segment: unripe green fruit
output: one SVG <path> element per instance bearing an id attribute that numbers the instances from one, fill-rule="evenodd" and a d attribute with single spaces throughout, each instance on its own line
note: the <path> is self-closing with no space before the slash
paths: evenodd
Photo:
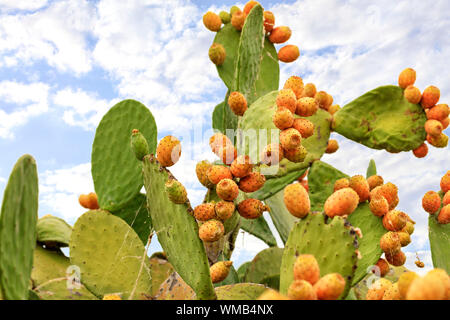
<path id="1" fill-rule="evenodd" d="M 132 150 L 134 154 L 139 161 L 142 161 L 144 157 L 145 156 L 150 153 L 150 151 L 148 143 L 145 137 L 137 129 L 133 129 L 135 130 L 132 130 L 131 140 L 131 144 Z"/>
<path id="2" fill-rule="evenodd" d="M 219 15 L 221 19 L 223 24 L 227 24 L 231 22 L 231 17 L 230 13 L 229 13 L 225 11 L 221 11 L 219 14 Z"/>
<path id="3" fill-rule="evenodd" d="M 173 203 L 178 204 L 182 204 L 187 202 L 187 193 L 185 188 L 179 181 L 172 179 L 170 179 L 166 182 L 165 187 L 165 191 L 168 197 Z"/>

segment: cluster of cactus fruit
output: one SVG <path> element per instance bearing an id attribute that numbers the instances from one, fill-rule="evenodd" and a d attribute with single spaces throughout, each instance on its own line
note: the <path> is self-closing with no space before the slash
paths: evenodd
<path id="1" fill-rule="evenodd" d="M 450 245 L 450 171 L 441 179 L 441 192 L 426 192 L 422 206 L 429 215 L 429 236 L 434 268 L 422 278 L 404 267 L 406 256 L 400 249 L 410 244 L 415 222 L 405 213 L 396 208 L 399 202 L 397 187 L 377 174 L 375 163 L 371 159 L 366 175 L 350 176 L 319 160 L 323 154 L 338 151 L 337 141 L 329 138 L 332 131 L 365 146 L 394 153 L 411 150 L 419 159 L 427 154 L 426 141 L 435 147 L 446 148 L 448 139 L 443 132 L 450 122 L 448 105 L 438 104 L 439 90 L 431 85 L 422 93 L 414 87 L 415 71 L 409 68 L 400 73 L 398 86 L 389 85 L 376 88 L 342 107 L 333 103 L 333 96 L 296 76 L 290 77 L 279 91 L 279 62 L 294 62 L 300 55 L 298 46 L 286 45 L 277 52 L 274 45 L 287 42 L 292 34 L 288 26 L 275 27 L 275 16 L 255 1 L 249 1 L 242 10 L 234 5 L 229 12 L 207 12 L 203 17 L 204 26 L 217 34 L 208 53 L 228 91 L 224 101 L 217 105 L 212 116 L 212 126 L 216 131 L 208 143 L 218 160 L 212 163 L 206 160 L 198 162 L 195 171 L 199 181 L 207 190 L 203 203 L 192 209 L 186 188 L 167 169 L 177 163 L 181 155 L 181 140 L 169 135 L 157 142 L 157 127 L 150 110 L 135 100 L 125 100 L 112 107 L 103 118 L 97 129 L 92 150 L 92 176 L 96 192 L 79 196 L 80 205 L 88 210 L 71 227 L 63 219 L 48 215 L 38 219 L 38 192 L 37 169 L 33 158 L 27 155 L 18 160 L 5 190 L 0 218 L 0 299 L 89 300 L 173 299 L 232 300 L 278 299 L 311 300 L 361 299 L 378 300 L 450 299 Z M 232 261 L 236 238 L 242 228 L 270 246 L 236 269 Z M 149 255 L 148 250 L 154 235 L 164 251 Z M 269 215 L 284 246 L 280 248 L 267 221 Z M 69 246 L 69 258 L 60 250 Z M 247 130 L 255 133 L 251 138 L 244 136 Z"/>

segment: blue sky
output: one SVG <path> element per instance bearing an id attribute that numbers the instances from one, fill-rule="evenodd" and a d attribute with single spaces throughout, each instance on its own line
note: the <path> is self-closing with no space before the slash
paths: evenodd
<path id="1" fill-rule="evenodd" d="M 93 191 L 90 173 L 90 157 L 95 128 L 105 112 L 118 101 L 127 98 L 140 100 L 151 109 L 157 121 L 160 138 L 168 134 L 182 136 L 193 131 L 194 126 L 211 127 L 211 113 L 215 105 L 223 100 L 226 91 L 206 53 L 215 35 L 204 28 L 201 19 L 204 12 L 228 9 L 235 1 L 136 1 L 104 0 L 94 1 L 0 0 L 0 190 L 2 194 L 10 171 L 18 157 L 28 152 L 37 159 L 40 176 L 40 216 L 50 213 L 64 218 L 72 225 L 83 211 L 77 203 L 78 194 Z M 291 75 L 298 75 L 333 95 L 335 103 L 343 105 L 367 91 L 383 84 L 395 84 L 400 71 L 407 67 L 415 68 L 418 75 L 417 86 L 422 90 L 431 83 L 441 88 L 441 101 L 449 102 L 450 21 L 448 1 L 366 1 L 307 0 L 303 1 L 261 1 L 264 8 L 275 13 L 277 25 L 287 25 L 294 31 L 289 43 L 299 45 L 301 56 L 294 64 L 282 65 L 281 83 Z M 417 221 L 417 230 L 409 247 L 408 266 L 412 267 L 414 251 L 418 251 L 429 266 L 429 247 L 427 242 L 426 215 L 421 208 L 420 200 L 425 191 L 438 189 L 440 177 L 449 169 L 449 149 L 431 149 L 427 159 L 415 159 L 411 153 L 392 154 L 368 149 L 336 135 L 342 148 L 335 154 L 324 156 L 323 160 L 350 174 L 364 174 L 369 158 L 376 158 L 380 174 L 400 187 L 400 207 Z M 185 142 L 181 161 L 171 170 L 187 186 L 192 203 L 199 204 L 205 192 L 195 177 L 194 170 L 196 161 L 214 158 L 206 144 L 191 145 Z M 266 246 L 248 234 L 237 240 L 236 265 L 249 259 Z"/>

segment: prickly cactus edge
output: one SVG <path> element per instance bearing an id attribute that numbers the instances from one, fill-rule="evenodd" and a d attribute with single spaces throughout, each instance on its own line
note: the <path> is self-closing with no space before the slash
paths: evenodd
<path id="1" fill-rule="evenodd" d="M 439 103 L 440 91 L 431 85 L 422 92 L 415 85 L 416 71 L 408 67 L 399 74 L 398 86 L 385 85 L 370 91 L 341 108 L 328 93 L 294 75 L 287 80 L 279 91 L 280 63 L 292 63 L 300 57 L 300 50 L 295 44 L 287 44 L 293 32 L 288 26 L 278 26 L 274 14 L 255 1 L 250 1 L 241 9 L 234 5 L 229 12 L 208 12 L 202 17 L 205 28 L 216 33 L 208 54 L 228 90 L 223 102 L 219 103 L 212 114 L 212 125 L 216 132 L 210 139 L 211 151 L 220 159 L 216 162 L 200 161 L 194 169 L 199 180 L 206 189 L 204 203 L 192 209 L 186 189 L 167 168 L 176 165 L 182 151 L 182 144 L 176 137 L 166 136 L 157 144 L 157 127 L 151 111 L 138 101 L 124 100 L 110 109 L 97 128 L 92 151 L 92 174 L 96 193 L 80 195 L 79 202 L 87 210 L 72 227 L 60 218 L 47 216 L 37 219 L 38 195 L 37 169 L 34 159 L 28 154 L 19 159 L 11 174 L 4 195 L 0 218 L 0 299 L 80 300 L 229 299 L 321 300 L 354 299 L 381 300 L 450 300 L 450 262 L 448 240 L 450 236 L 450 170 L 442 178 L 439 192 L 428 191 L 423 198 L 423 208 L 429 215 L 429 238 L 435 269 L 421 277 L 403 267 L 406 258 L 401 249 L 409 244 L 415 222 L 405 213 L 395 209 L 398 203 L 398 188 L 379 174 L 372 159 L 366 174 L 347 175 L 320 160 L 323 154 L 337 152 L 340 145 L 329 137 L 332 130 L 369 148 L 392 152 L 411 151 L 415 157 L 424 158 L 428 152 L 428 146 L 447 148 L 448 138 L 443 132 L 449 123 L 449 105 Z M 241 229 L 263 240 L 269 247 L 238 267 L 232 261 L 236 238 Z M 226 137 L 227 130 L 263 129 L 276 131 L 276 138 L 257 135 L 257 140 L 247 144 L 242 136 Z M 285 247 L 279 248 L 263 212 L 268 212 Z M 164 252 L 149 254 L 148 247 L 156 233 Z M 70 258 L 62 254 L 61 247 L 70 247 Z M 259 148 L 260 139 L 267 141 L 267 145 Z M 269 174 L 263 174 L 267 168 L 277 168 Z"/>

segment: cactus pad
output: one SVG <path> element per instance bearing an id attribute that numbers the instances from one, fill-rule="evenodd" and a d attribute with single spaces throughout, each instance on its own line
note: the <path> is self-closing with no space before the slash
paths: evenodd
<path id="1" fill-rule="evenodd" d="M 266 283 L 268 278 L 274 278 L 279 281 L 277 281 L 270 283 L 274 286 L 271 288 L 278 290 L 279 288 L 279 282 L 281 262 L 283 254 L 283 248 L 272 247 L 263 250 L 256 255 L 249 266 L 248 266 L 244 280 L 244 282 L 254 283 L 258 283 L 262 284 Z"/>
<path id="2" fill-rule="evenodd" d="M 286 294 L 289 287 L 293 280 L 293 266 L 298 255 L 303 254 L 310 254 L 314 255 L 318 262 L 321 276 L 331 273 L 340 273 L 346 281 L 346 287 L 340 298 L 345 298 L 350 288 L 356 267 L 357 261 L 357 256 L 356 251 L 358 244 L 355 233 L 342 217 L 336 217 L 326 222 L 326 216 L 320 213 L 310 213 L 307 217 L 297 222 L 292 231 L 286 244 L 281 265 L 280 278 L 280 289 L 281 293 Z"/>
<path id="3" fill-rule="evenodd" d="M 174 272 L 172 265 L 166 260 L 155 258 L 151 258 L 149 263 L 150 265 L 151 280 L 152 284 L 151 296 L 156 296 L 162 283 Z"/>
<path id="4" fill-rule="evenodd" d="M 74 226 L 70 242 L 70 256 L 71 264 L 78 266 L 81 270 L 81 278 L 85 286 L 97 296 L 101 297 L 106 294 L 121 293 L 123 299 L 143 299 L 145 295 L 150 293 L 151 287 L 151 282 L 148 270 L 148 260 L 145 248 L 138 236 L 126 222 L 108 212 L 100 210 L 86 212 L 78 219 Z"/>
<path id="5" fill-rule="evenodd" d="M 147 193 L 147 200 L 149 204 L 149 209 L 158 240 L 167 255 L 168 260 L 183 279 L 196 293 L 198 299 L 215 299 L 215 293 L 212 285 L 207 257 L 204 245 L 198 236 L 198 226 L 196 221 L 192 214 L 192 209 L 189 203 L 180 205 L 172 203 L 165 195 L 164 188 L 166 181 L 172 176 L 168 170 L 160 166 L 156 159 L 151 155 L 145 157 L 143 162 L 144 172 L 144 182 Z"/>
<path id="6" fill-rule="evenodd" d="M 424 129 L 424 125 L 427 119 L 424 110 L 420 105 L 410 103 L 403 97 L 403 91 L 400 87 L 390 85 L 380 87 L 368 92 L 346 105 L 334 115 L 334 122 L 333 127 L 335 131 L 349 139 L 353 140 L 370 148 L 377 149 L 384 149 L 391 152 L 407 151 L 415 149 L 421 145 L 426 137 L 426 133 Z"/>
<path id="7" fill-rule="evenodd" d="M 157 140 L 157 131 L 155 121 L 150 111 L 142 104 L 134 100 L 125 100 L 112 107 L 102 119 L 97 129 L 93 145 L 92 156 L 92 175 L 100 207 L 106 210 L 115 211 L 120 209 L 138 195 L 143 186 L 141 174 L 142 170 L 141 162 L 137 160 L 130 146 L 130 135 L 133 129 L 138 129 L 144 136 L 147 139 L 151 153 L 155 152 Z"/>
<path id="8" fill-rule="evenodd" d="M 377 170 L 375 162 L 372 158 L 369 163 L 369 165 L 366 172 L 366 179 L 372 176 L 377 174 Z"/>
<path id="9" fill-rule="evenodd" d="M 13 169 L 10 176 L 4 193 L 0 216 L 0 284 L 3 298 L 7 300 L 27 300 L 29 293 L 29 280 L 32 269 L 33 261 L 33 253 L 36 243 L 37 234 L 36 229 L 36 225 L 38 218 L 38 178 L 36 164 L 34 158 L 29 155 L 24 155 L 18 160 Z"/>
<path id="10" fill-rule="evenodd" d="M 218 300 L 255 300 L 268 288 L 263 285 L 251 283 L 238 283 L 240 284 L 227 285 L 216 288 L 216 292 L 217 294 Z"/>
<path id="11" fill-rule="evenodd" d="M 230 92 L 229 90 L 226 95 L 225 100 L 216 106 L 213 112 L 212 117 L 212 125 L 213 129 L 219 130 L 221 132 L 225 134 L 227 129 L 231 129 L 233 130 L 237 129 L 238 123 L 238 116 L 233 113 L 228 104 L 228 99 Z"/>
<path id="12" fill-rule="evenodd" d="M 49 282 L 32 291 L 42 300 L 99 300 L 91 293 L 81 284 L 79 288 L 67 288 L 67 280 L 62 278 L 58 278 L 60 279 L 55 279 L 55 281 Z"/>
<path id="13" fill-rule="evenodd" d="M 47 215 L 39 219 L 37 223 L 37 241 L 40 243 L 46 244 L 47 247 L 68 247 L 72 230 L 72 227 L 62 219 L 51 215 Z"/>
<path id="14" fill-rule="evenodd" d="M 447 273 L 450 273 L 450 245 L 449 247 L 450 239 L 450 224 L 442 224 L 438 223 L 437 219 L 436 214 L 429 216 L 428 225 L 430 245 L 432 257 L 433 264 L 434 268 L 441 268 L 447 271 Z M 439 194 L 442 199 L 443 196 L 443 192 L 439 190 Z"/>
<path id="15" fill-rule="evenodd" d="M 277 245 L 276 240 L 271 231 L 267 222 L 263 216 L 262 216 L 257 219 L 252 220 L 241 217 L 241 223 L 240 225 L 243 230 L 255 236 L 265 242 L 268 246 L 272 247 Z"/>

